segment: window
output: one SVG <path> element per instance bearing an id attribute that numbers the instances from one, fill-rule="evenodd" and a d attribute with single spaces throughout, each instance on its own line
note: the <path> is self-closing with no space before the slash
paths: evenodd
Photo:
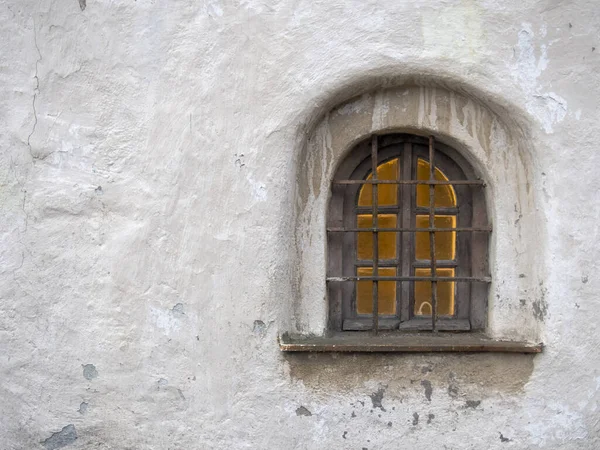
<path id="1" fill-rule="evenodd" d="M 514 111 L 462 83 L 457 90 L 450 90 L 446 80 L 402 75 L 390 85 L 350 97 L 317 117 L 298 144 L 294 165 L 293 246 L 289 249 L 290 265 L 289 301 L 283 304 L 279 348 L 286 352 L 499 352 L 538 353 L 543 349 L 540 339 L 545 328 L 537 306 L 544 296 L 547 261 L 538 254 L 545 249 L 539 244 L 547 235 L 538 191 L 532 187 L 538 181 L 535 144 L 529 138 L 530 125 L 515 118 Z M 430 188 L 433 192 L 434 210 L 427 205 Z M 419 130 L 413 135 L 389 130 Z M 343 97 L 340 90 L 330 104 Z"/>
<path id="2" fill-rule="evenodd" d="M 334 331 L 389 330 L 467 331 L 484 329 L 485 325 L 487 291 L 489 280 L 487 262 L 489 228 L 485 205 L 484 182 L 478 178 L 468 162 L 457 151 L 430 138 L 401 134 L 389 134 L 372 138 L 357 145 L 339 167 L 333 182 L 328 221 L 328 265 L 329 327 Z"/>

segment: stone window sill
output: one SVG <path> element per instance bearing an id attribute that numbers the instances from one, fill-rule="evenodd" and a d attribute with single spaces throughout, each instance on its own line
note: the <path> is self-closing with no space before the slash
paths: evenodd
<path id="1" fill-rule="evenodd" d="M 385 352 L 408 353 L 443 352 L 490 352 L 513 353 L 540 353 L 543 349 L 543 343 L 533 343 L 522 341 L 512 341 L 492 339 L 480 333 L 403 333 L 399 332 L 391 333 L 382 333 L 377 336 L 365 333 L 349 332 L 341 332 L 326 337 L 283 334 L 278 337 L 280 350 L 284 352 Z"/>

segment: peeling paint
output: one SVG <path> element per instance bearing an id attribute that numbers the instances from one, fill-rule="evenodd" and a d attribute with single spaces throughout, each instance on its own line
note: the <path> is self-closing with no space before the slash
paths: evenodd
<path id="1" fill-rule="evenodd" d="M 307 408 L 303 406 L 299 406 L 296 410 L 296 415 L 299 416 L 305 416 L 309 417 L 313 415 L 312 414 Z"/>
<path id="2" fill-rule="evenodd" d="M 252 328 L 253 333 L 261 335 L 265 335 L 267 327 L 265 323 L 261 320 L 255 320 L 253 324 L 253 330 Z"/>
<path id="3" fill-rule="evenodd" d="M 59 432 L 53 433 L 50 437 L 43 441 L 42 444 L 46 450 L 54 450 L 62 448 L 67 446 L 73 443 L 77 440 L 78 436 L 74 425 L 70 424 L 62 428 Z"/>
<path id="4" fill-rule="evenodd" d="M 431 382 L 428 380 L 422 380 L 421 382 L 421 386 L 423 386 L 424 390 L 424 394 L 427 400 L 431 402 L 432 391 L 433 393 L 433 388 Z"/>
<path id="5" fill-rule="evenodd" d="M 177 303 L 177 304 L 173 306 L 172 311 L 175 315 L 185 315 L 184 310 L 184 305 L 181 303 Z"/>
<path id="6" fill-rule="evenodd" d="M 79 413 L 82 414 L 82 415 L 87 413 L 89 404 L 86 402 L 81 402 L 81 403 L 78 410 Z"/>
<path id="7" fill-rule="evenodd" d="M 371 400 L 372 402 L 373 408 L 378 408 L 382 410 L 382 411 L 386 411 L 382 404 L 383 397 L 384 397 L 385 390 L 382 386 L 382 388 L 380 388 L 375 392 L 370 395 Z"/>
<path id="8" fill-rule="evenodd" d="M 540 321 L 544 321 L 548 313 L 548 306 L 547 302 L 543 299 L 539 299 L 532 302 L 533 313 L 535 318 Z"/>
<path id="9" fill-rule="evenodd" d="M 177 332 L 181 329 L 181 319 L 183 315 L 183 305 L 178 304 L 172 309 L 163 309 L 150 306 L 150 317 L 155 326 L 162 331 L 166 335 L 170 335 Z"/>
<path id="10" fill-rule="evenodd" d="M 84 378 L 88 380 L 92 380 L 98 377 L 98 372 L 96 368 L 93 364 L 84 364 L 86 365 L 82 365 L 83 369 L 83 374 Z"/>
<path id="11" fill-rule="evenodd" d="M 563 121 L 567 113 L 567 101 L 559 95 L 553 92 L 541 92 L 542 87 L 537 80 L 548 67 L 547 44 L 537 44 L 536 35 L 530 23 L 523 23 L 518 34 L 518 42 L 515 50 L 516 60 L 513 70 L 513 75 L 518 81 L 527 96 L 526 105 L 528 111 L 540 121 L 545 132 L 549 134 L 554 132 L 554 126 Z M 543 39 L 543 30 L 541 35 Z"/>

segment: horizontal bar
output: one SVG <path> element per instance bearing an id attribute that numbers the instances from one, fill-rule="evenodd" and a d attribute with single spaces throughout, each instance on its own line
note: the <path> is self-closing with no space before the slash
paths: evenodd
<path id="1" fill-rule="evenodd" d="M 371 180 L 360 179 L 362 180 L 333 180 L 334 184 L 346 185 L 375 184 L 386 184 L 419 185 L 469 185 L 486 187 L 484 180 L 375 180 L 369 179 Z"/>
<path id="2" fill-rule="evenodd" d="M 342 329 L 345 331 L 366 331 L 371 330 L 373 325 L 373 321 L 372 317 L 368 317 L 370 318 L 347 319 L 343 321 Z M 380 315 L 378 322 L 378 328 L 381 330 L 397 330 L 400 324 L 400 320 L 396 318 L 396 319 L 381 317 Z"/>
<path id="3" fill-rule="evenodd" d="M 382 267 L 390 267 L 397 268 L 397 267 L 400 263 L 400 261 L 396 259 L 379 259 L 379 266 Z M 368 259 L 364 260 L 355 260 L 354 265 L 360 267 L 372 268 L 372 259 Z"/>
<path id="4" fill-rule="evenodd" d="M 470 331 L 471 329 L 470 321 L 466 319 L 447 318 L 443 316 L 436 319 L 436 330 L 441 331 Z M 432 331 L 432 322 L 429 316 L 424 316 L 420 318 L 414 318 L 399 324 L 399 329 L 405 331 Z"/>
<path id="5" fill-rule="evenodd" d="M 406 331 L 430 331 L 433 327 L 429 316 L 417 319 L 413 319 L 403 322 L 398 319 L 382 318 L 380 315 L 379 322 L 379 327 L 383 330 L 396 330 L 398 329 Z M 464 319 L 448 318 L 443 316 L 438 319 L 436 327 L 439 331 L 469 331 L 471 328 L 469 320 Z M 343 331 L 365 331 L 371 329 L 372 325 L 372 318 L 362 317 L 350 319 L 344 320 L 342 328 Z"/>
<path id="6" fill-rule="evenodd" d="M 438 268 L 456 268 L 459 264 L 454 260 L 436 260 Z M 417 260 L 412 262 L 412 267 L 417 268 L 430 268 L 430 260 Z"/>
<path id="7" fill-rule="evenodd" d="M 454 281 L 461 282 L 480 282 L 491 283 L 491 277 L 460 277 L 420 276 L 400 276 L 402 277 L 394 276 L 345 276 L 343 277 L 327 277 L 325 281 L 330 282 L 362 281 L 371 281 L 375 280 L 380 281 L 423 281 L 450 282 Z"/>
<path id="8" fill-rule="evenodd" d="M 453 216 L 458 214 L 458 208 L 452 207 L 438 207 L 433 210 L 437 215 Z M 380 214 L 397 214 L 403 208 L 396 206 L 379 206 L 377 213 Z M 354 208 L 354 213 L 359 214 L 373 214 L 373 208 L 370 206 L 359 206 Z M 419 208 L 415 208 L 411 211 L 413 214 L 424 215 L 429 214 L 429 208 L 417 207 Z"/>
<path id="9" fill-rule="evenodd" d="M 433 210 L 435 214 L 438 214 L 442 215 L 444 214 L 449 215 L 453 215 L 458 214 L 459 211 L 457 207 L 437 207 Z M 430 210 L 428 207 L 417 207 L 413 210 L 415 214 L 421 215 L 428 215 Z"/>
<path id="10" fill-rule="evenodd" d="M 466 227 L 460 228 L 373 228 L 354 228 L 332 227 L 327 229 L 328 232 L 429 232 L 433 231 L 440 232 L 492 232 L 492 227 L 480 227 L 470 228 Z"/>
<path id="11" fill-rule="evenodd" d="M 392 268 L 397 268 L 401 261 L 394 259 L 379 259 L 379 267 Z M 458 266 L 457 260 L 437 260 L 439 267 L 446 268 L 453 268 Z M 371 258 L 366 260 L 356 260 L 353 264 L 358 267 L 372 268 L 372 262 Z M 417 260 L 412 262 L 412 266 L 418 268 L 429 268 L 430 264 L 429 260 Z"/>
<path id="12" fill-rule="evenodd" d="M 378 210 L 378 214 L 397 214 L 401 210 L 403 210 L 402 206 L 394 205 L 383 206 L 379 205 Z M 459 213 L 459 209 L 456 207 L 436 207 L 434 210 L 435 214 L 442 215 L 455 215 Z M 360 214 L 372 214 L 372 206 L 355 206 L 353 209 L 355 213 Z M 421 215 L 425 215 L 429 214 L 429 207 L 417 207 L 413 208 L 411 212 Z"/>

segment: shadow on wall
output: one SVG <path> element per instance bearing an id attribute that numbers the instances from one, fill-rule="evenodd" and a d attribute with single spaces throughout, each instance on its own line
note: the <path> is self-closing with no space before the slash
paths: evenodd
<path id="1" fill-rule="evenodd" d="M 329 353 L 299 354 L 287 353 L 285 359 L 292 381 L 301 381 L 307 389 L 321 392 L 360 391 L 375 380 L 385 383 L 385 388 L 374 393 L 379 404 L 385 392 L 399 400 L 404 395 L 413 397 L 421 395 L 427 400 L 441 396 L 472 402 L 479 401 L 499 392 L 506 394 L 516 394 L 522 392 L 533 371 L 533 355 L 509 354 L 460 354 L 424 355 L 392 354 L 333 354 Z"/>

